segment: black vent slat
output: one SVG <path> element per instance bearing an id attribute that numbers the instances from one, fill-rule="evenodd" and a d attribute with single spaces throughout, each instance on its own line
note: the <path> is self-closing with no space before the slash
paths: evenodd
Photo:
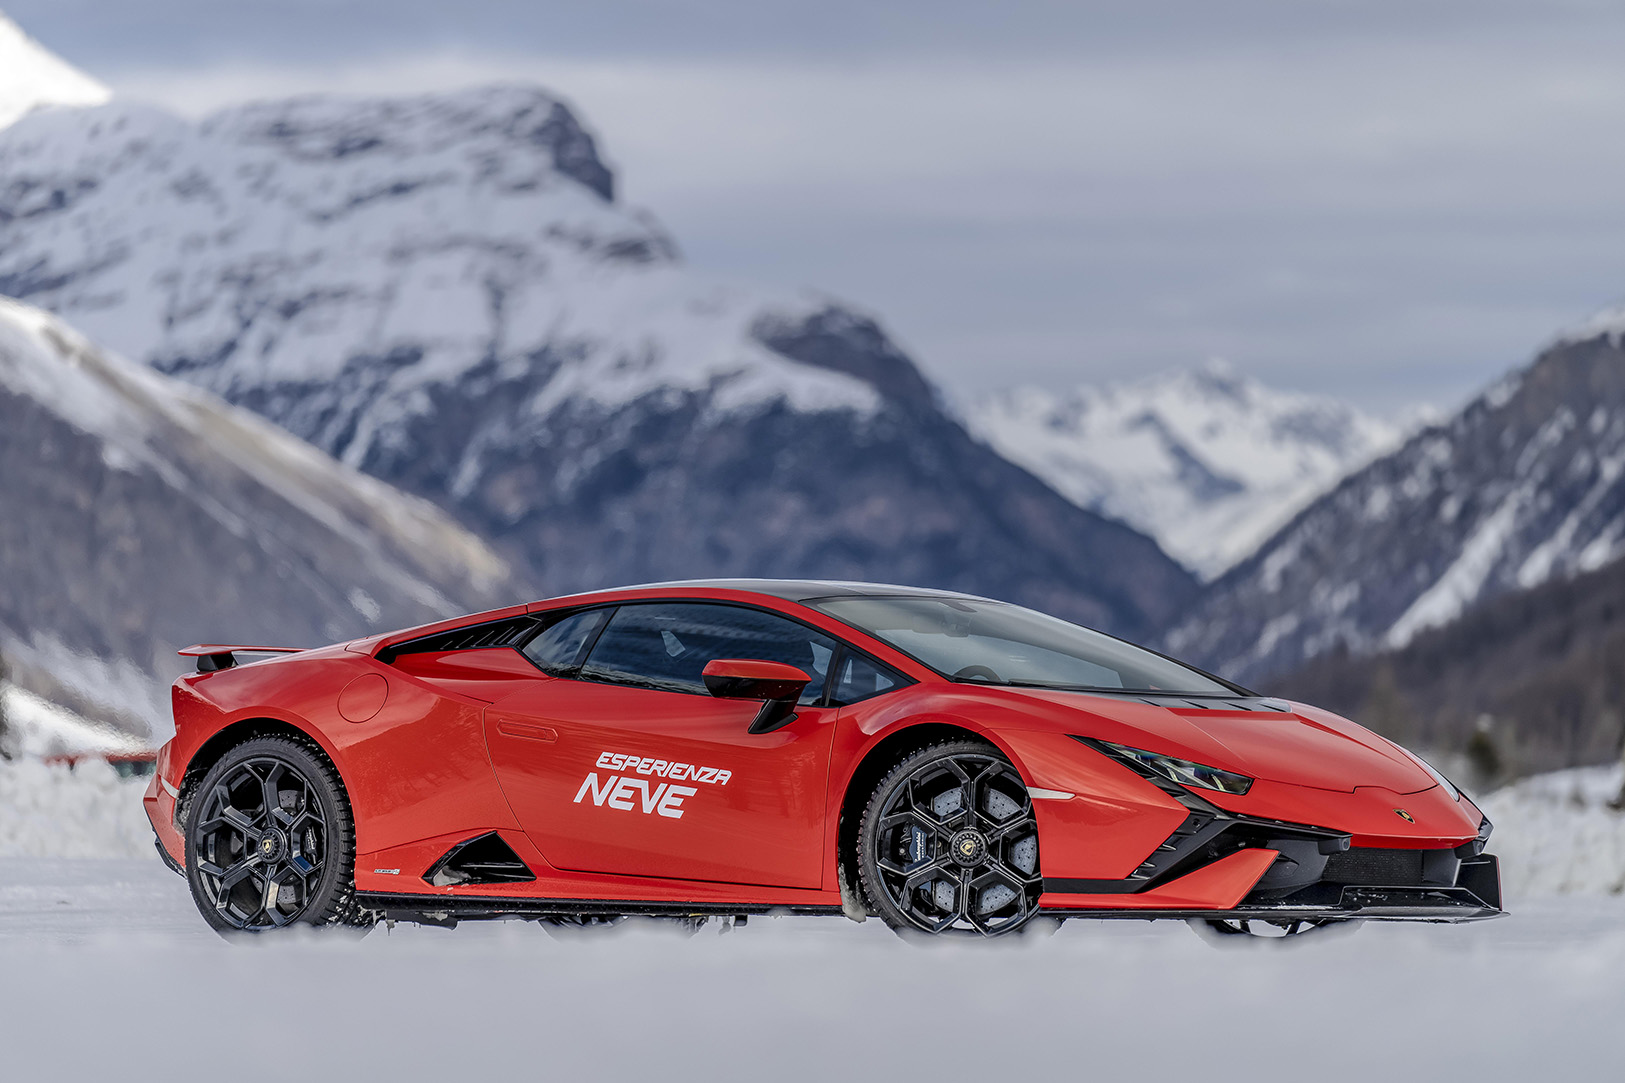
<path id="1" fill-rule="evenodd" d="M 534 874 L 496 831 L 457 844 L 437 861 L 422 877 L 425 881 L 435 886 L 454 886 L 462 884 L 481 884 L 527 882 L 534 881 Z"/>
<path id="2" fill-rule="evenodd" d="M 521 646 L 538 626 L 538 619 L 528 615 L 520 616 L 426 636 L 397 645 L 389 651 L 389 657 L 380 659 L 387 663 L 402 655 L 478 649 Z"/>

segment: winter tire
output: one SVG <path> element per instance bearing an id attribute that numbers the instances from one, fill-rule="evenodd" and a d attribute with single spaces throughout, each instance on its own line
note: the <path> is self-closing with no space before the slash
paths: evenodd
<path id="1" fill-rule="evenodd" d="M 318 926 L 368 924 L 354 906 L 354 825 L 348 799 L 334 768 L 306 744 L 284 737 L 254 738 L 229 750 L 208 772 L 190 795 L 185 819 L 186 871 L 194 901 L 207 922 L 220 933 L 257 932 L 299 924 Z"/>
<path id="2" fill-rule="evenodd" d="M 1036 913 L 1041 888 L 1037 828 L 1030 796 L 1016 769 L 993 747 L 976 740 L 937 743 L 908 755 L 881 780 L 865 808 L 859 834 L 860 879 L 869 907 L 899 933 L 1001 935 L 1021 929 Z"/>

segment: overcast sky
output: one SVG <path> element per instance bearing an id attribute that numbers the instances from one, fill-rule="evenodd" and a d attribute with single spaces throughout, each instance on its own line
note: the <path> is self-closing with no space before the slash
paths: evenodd
<path id="1" fill-rule="evenodd" d="M 120 91 L 193 113 L 248 98 L 319 89 L 396 92 L 505 78 L 542 82 L 578 105 L 620 175 L 624 197 L 657 213 L 693 263 L 736 276 L 827 289 L 876 312 L 934 375 L 964 397 L 1021 380 L 1057 386 L 1193 365 L 1215 356 L 1276 385 L 1333 393 L 1383 411 L 1422 401 L 1449 408 L 1591 311 L 1625 297 L 1625 5 L 1611 0 L 1202 0 L 1062 3 L 1045 0 L 594 0 L 565 4 L 520 0 L 0 0 L 0 6 L 45 44 Z"/>

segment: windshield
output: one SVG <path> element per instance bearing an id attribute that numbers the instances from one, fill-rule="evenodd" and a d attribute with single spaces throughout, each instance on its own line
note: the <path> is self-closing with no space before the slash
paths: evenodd
<path id="1" fill-rule="evenodd" d="M 843 597 L 807 603 L 842 621 L 867 632 L 953 680 L 978 683 L 1079 689 L 1232 696 L 1236 690 L 1185 666 L 1115 638 L 1030 610 L 1004 603 L 953 598 L 901 597 Z"/>

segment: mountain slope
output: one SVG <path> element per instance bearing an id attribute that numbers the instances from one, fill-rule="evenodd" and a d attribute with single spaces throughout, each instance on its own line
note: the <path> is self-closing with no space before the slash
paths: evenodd
<path id="1" fill-rule="evenodd" d="M 93 716 L 116 718 L 132 730 L 167 728 L 167 682 L 185 668 L 173 650 L 195 641 L 321 643 L 523 596 L 501 559 L 431 507 L 341 466 L 281 430 L 202 392 L 101 351 L 60 321 L 41 311 L 0 298 L 0 503 L 0 651 L 20 685 Z"/>
<path id="2" fill-rule="evenodd" d="M 257 411 L 356 467 L 440 503 L 524 563 L 550 591 L 686 575 L 810 575 L 914 581 L 1013 597 L 1136 636 L 1149 633 L 1194 594 L 1194 581 L 1144 536 L 1073 506 L 974 439 L 944 411 L 933 388 L 873 319 L 822 297 L 732 286 L 681 265 L 674 244 L 648 216 L 615 203 L 613 178 L 591 137 L 558 99 L 533 88 L 504 86 L 402 99 L 304 98 L 227 110 L 195 127 L 161 113 L 123 105 L 30 117 L 0 135 L 0 289 L 62 313 L 123 351 Z"/>
<path id="3" fill-rule="evenodd" d="M 107 101 L 111 94 L 102 84 L 75 69 L 25 35 L 17 25 L 0 12 L 0 129 L 37 107 L 55 105 L 78 106 L 98 105 Z"/>
<path id="4" fill-rule="evenodd" d="M 1205 578 L 1214 577 L 1251 552 L 1298 511 L 1345 474 L 1399 443 L 1400 429 L 1333 400 L 1272 390 L 1216 361 L 1196 370 L 1165 374 L 1126 384 L 1078 387 L 1062 395 L 1034 387 L 1014 388 L 981 404 L 974 413 L 975 427 L 1006 457 L 1028 468 L 1078 505 L 1120 519 L 1157 539 L 1168 553 Z"/>
<path id="5" fill-rule="evenodd" d="M 1445 624 L 1482 599 L 1605 565 L 1625 552 L 1625 356 L 1619 328 L 1604 321 L 1563 337 L 1524 369 L 1482 394 L 1452 419 L 1413 436 L 1401 449 L 1354 474 L 1299 515 L 1253 556 L 1210 587 L 1201 605 L 1165 638 L 1168 648 L 1245 679 L 1290 670 L 1340 643 L 1359 652 L 1404 645 L 1425 629 Z"/>
<path id="6" fill-rule="evenodd" d="M 1356 718 L 1394 738 L 1432 750 L 1477 755 L 1483 781 L 1502 781 L 1505 776 L 1616 761 L 1625 735 L 1625 564 L 1617 561 L 1598 570 L 1503 594 L 1478 604 L 1449 624 L 1419 632 L 1405 647 L 1361 656 L 1340 650 L 1323 653 L 1300 670 L 1271 683 L 1270 692 L 1306 700 Z"/>

